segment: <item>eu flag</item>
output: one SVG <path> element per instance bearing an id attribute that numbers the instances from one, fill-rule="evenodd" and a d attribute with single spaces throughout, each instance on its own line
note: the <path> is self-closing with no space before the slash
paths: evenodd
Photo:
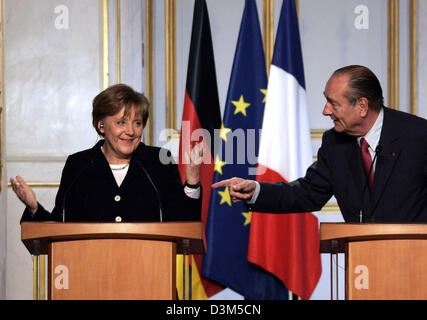
<path id="1" fill-rule="evenodd" d="M 262 124 L 267 84 L 267 76 L 260 28 L 256 5 L 254 0 L 246 0 L 233 65 L 225 107 L 222 127 L 220 133 L 222 147 L 215 155 L 215 170 L 213 183 L 236 176 L 247 179 L 255 179 L 260 132 Z M 247 260 L 249 229 L 251 218 L 251 214 L 242 203 L 232 203 L 229 193 L 227 188 L 212 189 L 206 231 L 207 253 L 203 261 L 202 274 L 206 277 L 239 293 L 248 299 L 287 299 L 288 293 L 283 283 L 276 277 Z"/>

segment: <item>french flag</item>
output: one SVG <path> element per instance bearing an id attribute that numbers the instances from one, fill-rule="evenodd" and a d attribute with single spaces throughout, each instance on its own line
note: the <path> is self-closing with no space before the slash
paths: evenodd
<path id="1" fill-rule="evenodd" d="M 258 160 L 258 181 L 275 182 L 281 181 L 288 182 L 304 176 L 307 168 L 313 161 L 303 65 L 298 23 L 294 0 L 284 0 L 282 5 L 269 77 Z M 317 284 L 321 274 L 321 261 L 319 251 L 319 241 L 318 218 L 312 213 L 270 214 L 253 213 L 249 239 L 248 260 L 262 267 L 277 276 L 285 285 L 292 292 L 303 299 L 309 299 Z"/>

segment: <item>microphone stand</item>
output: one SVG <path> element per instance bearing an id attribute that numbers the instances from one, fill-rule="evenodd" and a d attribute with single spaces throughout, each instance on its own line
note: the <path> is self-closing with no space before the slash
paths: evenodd
<path id="1" fill-rule="evenodd" d="M 150 176 L 145 169 L 143 165 L 140 161 L 135 161 L 142 170 L 147 177 L 150 183 L 153 187 L 155 191 L 159 205 L 159 216 L 160 222 L 163 222 L 163 218 L 162 205 L 159 192 L 156 186 L 152 180 Z"/>
<path id="2" fill-rule="evenodd" d="M 67 196 L 71 189 L 74 185 L 81 177 L 86 170 L 90 167 L 94 165 L 94 161 L 92 158 L 87 165 L 80 171 L 78 175 L 76 175 L 64 193 L 64 195 L 61 202 L 61 210 L 62 222 L 65 222 L 66 216 L 66 207 L 65 207 Z"/>

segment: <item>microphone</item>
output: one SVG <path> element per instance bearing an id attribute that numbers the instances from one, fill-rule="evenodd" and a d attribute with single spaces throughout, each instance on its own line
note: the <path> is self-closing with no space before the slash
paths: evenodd
<path id="1" fill-rule="evenodd" d="M 94 165 L 94 161 L 92 158 L 87 165 L 80 171 L 78 175 L 75 176 L 71 183 L 66 190 L 63 197 L 61 205 L 61 208 L 62 222 L 65 222 L 65 204 L 67 196 L 71 189 L 74 185 L 80 178 L 83 174 L 89 167 Z"/>
<path id="2" fill-rule="evenodd" d="M 152 180 L 150 176 L 147 172 L 142 163 L 138 160 L 136 162 L 138 165 L 142 170 L 147 177 L 154 189 L 156 194 L 159 205 L 159 212 L 160 222 L 163 222 L 162 203 L 161 202 L 160 195 L 156 186 Z"/>
<path id="3" fill-rule="evenodd" d="M 382 150 L 382 146 L 378 144 L 375 150 L 375 154 L 372 162 L 370 166 L 364 187 L 362 191 L 362 200 L 369 183 L 369 178 L 378 155 L 381 151 Z M 359 214 L 359 222 L 362 223 L 363 221 L 363 208 L 361 208 Z M 361 201 L 363 204 L 363 200 Z"/>

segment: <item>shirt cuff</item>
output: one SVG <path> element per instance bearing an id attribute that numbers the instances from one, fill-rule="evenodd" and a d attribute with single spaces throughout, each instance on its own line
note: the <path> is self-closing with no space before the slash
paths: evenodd
<path id="1" fill-rule="evenodd" d="M 189 197 L 195 199 L 199 199 L 200 197 L 200 192 L 201 188 L 200 187 L 196 188 L 192 188 L 185 186 L 184 189 L 184 193 Z"/>
<path id="2" fill-rule="evenodd" d="M 251 204 L 250 205 L 255 203 L 259 195 L 260 191 L 260 185 L 258 181 L 255 181 L 256 185 L 256 187 L 253 195 L 251 199 L 246 202 L 247 204 Z"/>

